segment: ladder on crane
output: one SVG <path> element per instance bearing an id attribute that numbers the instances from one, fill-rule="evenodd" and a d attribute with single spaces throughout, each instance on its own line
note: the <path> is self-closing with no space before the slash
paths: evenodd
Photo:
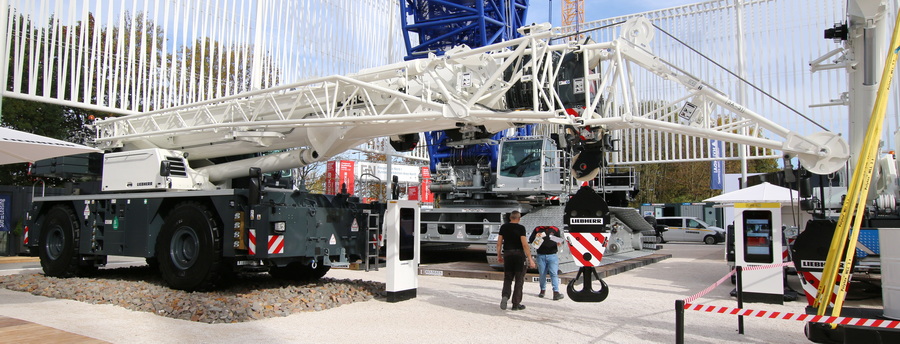
<path id="1" fill-rule="evenodd" d="M 379 226 L 367 226 L 367 238 L 368 238 L 365 250 L 365 271 L 378 271 L 380 263 L 380 252 L 382 247 L 381 242 L 382 234 Z"/>

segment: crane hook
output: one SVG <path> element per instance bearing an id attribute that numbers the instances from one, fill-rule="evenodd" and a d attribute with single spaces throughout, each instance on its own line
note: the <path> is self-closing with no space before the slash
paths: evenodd
<path id="1" fill-rule="evenodd" d="M 585 266 L 580 268 L 575 278 L 570 281 L 567 285 L 566 291 L 570 299 L 576 302 L 601 302 L 605 300 L 609 293 L 609 288 L 606 282 L 602 280 L 594 267 Z M 596 278 L 601 283 L 601 289 L 596 291 L 592 289 L 592 278 Z M 575 281 L 576 283 L 583 274 L 582 290 L 575 290 Z"/>

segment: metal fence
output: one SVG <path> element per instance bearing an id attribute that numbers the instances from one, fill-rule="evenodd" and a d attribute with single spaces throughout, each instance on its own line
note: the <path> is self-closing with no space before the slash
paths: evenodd
<path id="1" fill-rule="evenodd" d="M 120 1 L 93 0 L 8 0 L 9 8 L 6 16 L 0 16 L 6 29 L 6 56 L 12 56 L 10 82 L 3 95 L 126 114 L 177 106 L 332 74 L 343 74 L 399 61 L 403 56 L 397 0 L 264 1 L 260 0 L 204 1 L 184 0 L 128 0 Z"/>

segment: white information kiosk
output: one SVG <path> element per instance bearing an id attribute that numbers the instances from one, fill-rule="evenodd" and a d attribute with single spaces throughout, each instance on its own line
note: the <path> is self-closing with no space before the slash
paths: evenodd
<path id="1" fill-rule="evenodd" d="M 388 302 L 398 302 L 416 297 L 418 266 L 420 259 L 420 237 L 419 233 L 420 223 L 420 209 L 417 201 L 399 200 L 389 200 L 387 206 L 384 222 L 384 231 L 386 239 L 386 266 L 387 270 L 386 289 Z"/>
<path id="2" fill-rule="evenodd" d="M 781 203 L 736 203 L 734 223 L 735 229 L 735 265 L 743 267 L 741 288 L 743 302 L 757 302 L 783 304 L 784 288 L 783 268 L 779 267 L 755 270 L 746 270 L 750 267 L 780 263 L 784 260 L 782 256 Z"/>

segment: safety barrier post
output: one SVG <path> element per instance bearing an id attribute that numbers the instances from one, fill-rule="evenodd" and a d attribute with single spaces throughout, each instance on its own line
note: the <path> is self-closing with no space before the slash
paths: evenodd
<path id="1" fill-rule="evenodd" d="M 742 266 L 736 266 L 736 288 L 737 304 L 737 308 L 743 309 L 742 292 Z M 744 328 L 743 315 L 738 315 L 738 333 L 742 335 L 744 334 Z"/>
<path id="2" fill-rule="evenodd" d="M 675 300 L 675 311 L 676 317 L 675 321 L 676 331 L 676 344 L 684 344 L 684 312 L 685 300 Z"/>

